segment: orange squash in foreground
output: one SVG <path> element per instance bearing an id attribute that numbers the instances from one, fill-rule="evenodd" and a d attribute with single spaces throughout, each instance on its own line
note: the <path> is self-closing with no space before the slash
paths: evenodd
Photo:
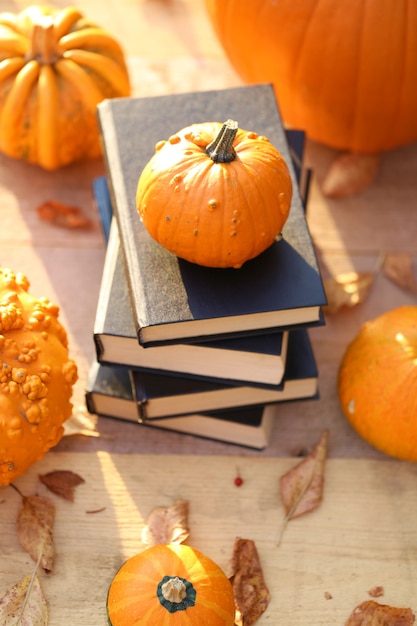
<path id="1" fill-rule="evenodd" d="M 271 245 L 280 233 L 289 215 L 292 195 L 292 181 L 284 158 L 265 136 L 238 128 L 237 122 L 229 120 L 223 124 L 217 122 L 196 124 L 183 129 L 168 139 L 157 144 L 155 153 L 140 175 L 137 189 L 136 204 L 140 218 L 151 236 L 173 254 L 198 265 L 221 268 L 228 267 L 238 268 L 247 261 L 257 256 Z"/>
<path id="2" fill-rule="evenodd" d="M 186 545 L 173 544 L 171 545 L 155 545 L 128 559 L 116 574 L 109 589 L 107 601 L 108 622 L 110 626 L 131 626 L 136 625 L 163 626 L 205 626 L 234 626 L 235 610 L 233 590 L 230 581 L 218 565 L 199 551 Z"/>
<path id="3" fill-rule="evenodd" d="M 284 121 L 290 126 L 305 130 L 312 139 L 341 150 L 371 154 L 386 151 L 417 140 L 417 3 L 385 0 L 253 0 L 206 0 L 209 15 L 222 45 L 229 59 L 242 78 L 249 83 L 273 82 Z"/>
<path id="4" fill-rule="evenodd" d="M 358 433 L 373 446 L 391 456 L 404 460 L 417 461 L 417 306 L 402 306 L 387 312 L 364 324 L 357 335 L 348 347 L 341 362 L 338 379 L 338 393 L 342 409 L 347 419 Z"/>
<path id="5" fill-rule="evenodd" d="M 17 14 L 0 13 L 0 151 L 8 156 L 37 164 L 46 169 L 53 170 L 82 158 L 97 158 L 101 153 L 96 115 L 96 106 L 102 99 L 130 95 L 130 85 L 123 52 L 119 44 L 109 33 L 85 19 L 80 11 L 74 7 L 58 9 L 41 6 L 32 6 Z"/>
<path id="6" fill-rule="evenodd" d="M 24 275 L 2 268 L 0 274 L 0 486 L 7 485 L 23 474 L 52 447 L 56 445 L 63 435 L 63 423 L 71 416 L 72 406 L 70 401 L 73 386 L 77 379 L 77 368 L 74 362 L 68 358 L 67 333 L 58 320 L 58 307 L 45 298 L 37 298 L 28 293 L 29 283 Z"/>

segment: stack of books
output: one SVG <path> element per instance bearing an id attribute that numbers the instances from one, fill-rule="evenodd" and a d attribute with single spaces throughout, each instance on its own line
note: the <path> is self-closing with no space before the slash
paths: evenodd
<path id="1" fill-rule="evenodd" d="M 88 409 L 93 413 L 151 426 L 258 448 L 266 447 L 282 402 L 314 398 L 318 396 L 318 373 L 307 329 L 323 323 L 321 309 L 326 299 L 315 253 L 305 216 L 304 203 L 308 180 L 303 178 L 302 162 L 303 132 L 284 132 L 272 85 L 255 85 L 217 91 L 142 98 L 111 99 L 100 103 L 98 111 L 107 175 L 94 181 L 94 192 L 107 242 L 107 248 L 94 329 L 96 360 L 92 365 L 86 395 Z M 263 253 L 237 270 L 205 268 L 182 260 L 168 252 L 150 237 L 138 218 L 135 202 L 137 184 L 141 171 L 153 154 L 155 143 L 190 124 L 205 121 L 222 121 L 229 118 L 237 119 L 240 127 L 266 135 L 285 157 L 293 179 L 293 197 L 291 211 L 280 240 Z"/>

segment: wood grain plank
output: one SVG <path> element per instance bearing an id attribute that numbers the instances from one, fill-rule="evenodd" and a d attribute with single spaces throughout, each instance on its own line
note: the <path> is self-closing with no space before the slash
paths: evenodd
<path id="1" fill-rule="evenodd" d="M 55 531 L 56 553 L 56 571 L 50 575 L 39 574 L 50 608 L 50 623 L 54 626 L 67 626 L 70 622 L 82 626 L 104 625 L 107 588 L 114 574 L 124 560 L 142 549 L 141 530 L 148 514 L 155 505 L 168 505 L 180 498 L 189 499 L 191 534 L 188 543 L 204 551 L 226 569 L 236 536 L 252 539 L 256 542 L 272 598 L 269 608 L 259 621 L 258 626 L 281 623 L 291 626 L 318 624 L 325 626 L 343 625 L 355 605 L 369 598 L 368 591 L 376 585 L 382 585 L 386 593 L 378 601 L 397 606 L 408 606 L 417 612 L 417 527 L 415 523 L 417 506 L 417 466 L 394 461 L 331 459 L 327 461 L 324 501 L 317 511 L 289 523 L 279 549 L 275 545 L 283 510 L 278 495 L 278 477 L 298 461 L 291 459 L 203 456 L 94 454 L 51 452 L 16 483 L 23 493 L 48 495 L 56 502 L 57 512 Z M 19 546 L 15 524 L 20 498 L 11 487 L 0 490 L 0 598 L 8 586 L 33 570 L 33 563 Z M 47 492 L 37 476 L 53 469 L 73 469 L 87 481 L 77 488 L 74 503 L 66 502 Z M 245 482 L 239 489 L 232 483 L 238 468 Z M 86 512 L 106 507 L 101 513 L 92 514 Z"/>

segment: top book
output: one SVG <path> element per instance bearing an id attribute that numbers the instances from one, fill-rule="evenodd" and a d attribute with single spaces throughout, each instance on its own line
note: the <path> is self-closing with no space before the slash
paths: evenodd
<path id="1" fill-rule="evenodd" d="M 285 133 L 271 85 L 254 85 L 223 90 L 140 98 L 109 99 L 98 104 L 98 114 L 112 202 L 119 229 L 126 271 L 139 342 L 144 346 L 228 337 L 321 323 L 321 306 L 326 303 L 325 294 Z M 222 121 L 229 118 L 237 119 L 240 127 L 266 135 L 284 157 L 293 179 L 293 196 L 290 214 L 282 233 L 283 237 L 264 252 L 238 269 L 219 269 L 202 267 L 177 258 L 152 239 L 140 221 L 136 208 L 136 192 L 139 176 L 153 154 L 156 143 L 188 125 L 205 121 Z"/>

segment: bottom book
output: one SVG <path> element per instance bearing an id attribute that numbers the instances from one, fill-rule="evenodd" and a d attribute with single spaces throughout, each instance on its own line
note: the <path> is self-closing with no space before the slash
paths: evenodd
<path id="1" fill-rule="evenodd" d="M 100 416 L 114 418 L 138 423 L 144 427 L 156 428 L 193 435 L 257 449 L 263 449 L 268 445 L 272 431 L 277 408 L 277 404 L 270 404 L 263 406 L 254 406 L 235 409 L 214 411 L 171 417 L 144 423 L 141 422 L 137 403 L 133 393 L 130 370 L 122 366 L 108 366 L 94 362 L 91 367 L 89 379 L 86 391 L 86 403 L 89 411 Z"/>

